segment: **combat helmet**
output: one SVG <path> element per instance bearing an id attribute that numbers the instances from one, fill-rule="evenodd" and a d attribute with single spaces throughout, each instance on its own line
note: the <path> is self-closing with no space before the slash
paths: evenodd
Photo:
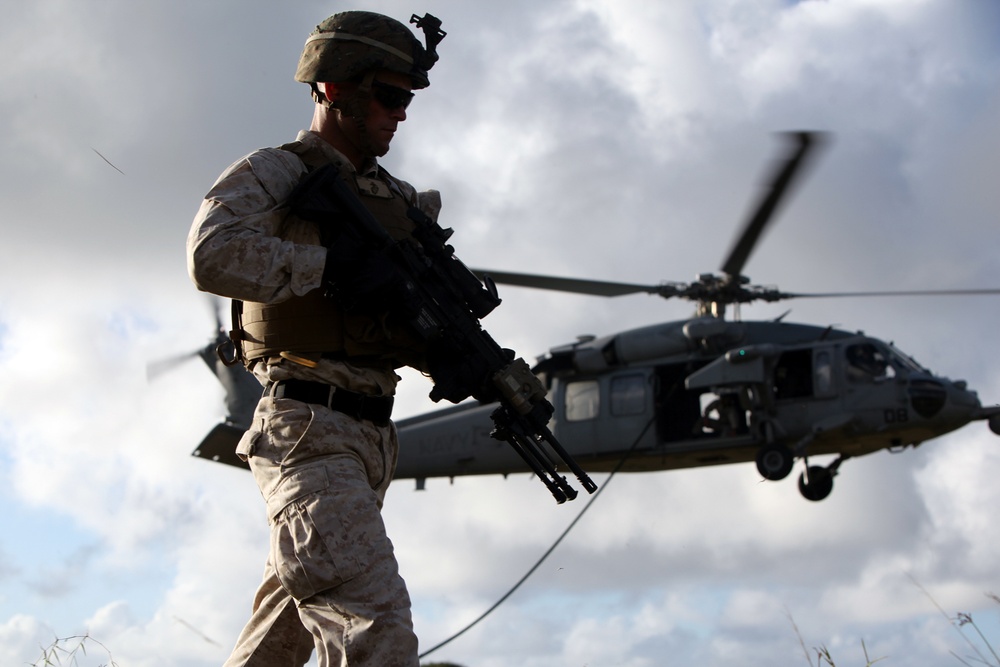
<path id="1" fill-rule="evenodd" d="M 414 90 L 425 88 L 429 85 L 427 72 L 437 60 L 436 46 L 446 34 L 440 30 L 441 21 L 428 14 L 421 18 L 414 14 L 409 21 L 423 30 L 427 47 L 423 46 L 406 25 L 386 16 L 368 11 L 345 11 L 331 16 L 317 26 L 307 39 L 294 77 L 296 81 L 314 84 L 321 82 L 344 82 L 357 80 L 367 73 L 377 70 L 387 70 L 410 76 Z"/>

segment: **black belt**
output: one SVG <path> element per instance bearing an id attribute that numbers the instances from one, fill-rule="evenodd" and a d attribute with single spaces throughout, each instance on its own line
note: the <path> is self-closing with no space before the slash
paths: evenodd
<path id="1" fill-rule="evenodd" d="M 319 382 L 291 379 L 272 383 L 266 392 L 275 399 L 285 398 L 323 406 L 348 415 L 360 420 L 368 420 L 378 426 L 385 426 L 389 424 L 394 400 L 392 396 L 374 396 L 354 392 Z"/>

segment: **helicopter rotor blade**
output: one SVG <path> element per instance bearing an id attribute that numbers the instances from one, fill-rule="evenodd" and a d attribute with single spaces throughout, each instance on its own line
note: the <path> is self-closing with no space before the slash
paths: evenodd
<path id="1" fill-rule="evenodd" d="M 663 285 L 648 285 L 559 277 L 496 271 L 481 269 L 471 269 L 481 279 L 486 275 L 496 283 L 597 296 L 612 297 L 640 293 L 663 294 Z"/>
<path id="2" fill-rule="evenodd" d="M 224 336 L 224 328 L 222 314 L 225 303 L 223 299 L 214 295 L 206 294 L 206 302 L 210 307 L 214 322 L 214 329 L 215 335 L 207 345 L 197 350 L 176 355 L 148 363 L 146 369 L 147 381 L 151 381 L 191 358 L 200 357 L 212 367 L 215 357 L 215 348 L 219 341 L 219 336 Z"/>
<path id="3" fill-rule="evenodd" d="M 984 288 L 982 289 L 929 290 L 887 291 L 843 292 L 817 293 L 783 293 L 783 298 L 805 298 L 876 297 L 925 296 L 975 296 L 1000 295 L 1000 288 Z"/>
<path id="4" fill-rule="evenodd" d="M 169 371 L 190 359 L 200 355 L 200 351 L 192 351 L 194 352 L 183 353 L 153 362 L 147 364 L 146 371 L 147 381 L 152 381 Z"/>
<path id="5" fill-rule="evenodd" d="M 795 142 L 786 159 L 780 163 L 769 180 L 771 185 L 735 243 L 721 268 L 723 273 L 731 277 L 738 277 L 765 228 L 772 219 L 779 204 L 789 189 L 796 174 L 802 170 L 811 147 L 820 144 L 825 135 L 817 132 L 782 133 L 782 135 Z"/>
<path id="6" fill-rule="evenodd" d="M 523 287 L 607 297 L 644 293 L 667 297 L 697 298 L 699 283 L 691 285 L 676 283 L 664 283 L 650 285 L 506 272 L 475 268 L 473 272 L 481 279 L 488 276 L 497 283 Z M 750 296 L 747 302 L 759 299 L 770 302 L 796 298 L 896 297 L 901 296 L 973 296 L 1000 295 L 1000 288 L 937 290 L 915 290 L 840 292 L 784 292 L 763 288 L 753 288 L 745 290 Z"/>

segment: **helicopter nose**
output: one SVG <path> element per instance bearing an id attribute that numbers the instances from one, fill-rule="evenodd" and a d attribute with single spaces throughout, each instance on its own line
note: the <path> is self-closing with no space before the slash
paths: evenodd
<path id="1" fill-rule="evenodd" d="M 908 391 L 912 408 L 918 414 L 925 418 L 929 418 L 939 413 L 945 405 L 947 394 L 946 390 L 942 383 L 936 380 L 926 379 L 912 379 Z"/>

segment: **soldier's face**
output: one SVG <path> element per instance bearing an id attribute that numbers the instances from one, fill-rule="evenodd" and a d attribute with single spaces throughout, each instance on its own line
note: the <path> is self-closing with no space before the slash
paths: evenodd
<path id="1" fill-rule="evenodd" d="M 412 95 L 412 85 L 409 76 L 393 72 L 381 72 L 376 75 L 372 85 L 373 89 L 368 104 L 367 116 L 363 128 L 359 128 L 366 134 L 367 143 L 376 157 L 385 156 L 400 123 L 406 120 L 406 108 Z"/>

